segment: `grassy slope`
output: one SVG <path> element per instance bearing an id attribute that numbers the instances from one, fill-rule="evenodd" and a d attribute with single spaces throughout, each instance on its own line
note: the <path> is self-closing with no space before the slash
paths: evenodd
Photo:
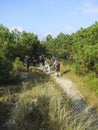
<path id="1" fill-rule="evenodd" d="M 41 129 L 52 130 L 74 130 L 72 129 L 79 130 L 89 130 L 89 126 L 93 130 L 97 130 L 98 126 L 98 125 L 93 124 L 93 120 L 92 117 L 87 118 L 84 113 L 80 113 L 78 114 L 71 102 L 69 98 L 66 95 L 54 81 L 55 80 L 51 79 L 49 75 L 47 75 L 40 70 L 35 69 L 31 69 L 32 72 L 28 73 L 30 74 L 23 73 L 21 74 L 22 78 L 21 82 L 15 86 L 16 85 L 12 86 L 17 90 L 17 86 L 18 87 L 20 88 L 18 92 L 16 94 L 15 91 L 11 92 L 11 88 L 7 97 L 7 94 L 2 96 L 0 99 L 0 122 L 1 130 L 3 130 L 5 122 L 7 122 L 10 118 L 10 122 L 11 120 L 13 121 L 9 123 L 11 124 L 5 126 L 6 130 L 10 129 L 10 130 L 14 129 L 15 130 L 43 130 Z M 15 124 L 12 123 L 15 118 Z"/>
<path id="2" fill-rule="evenodd" d="M 63 76 L 70 79 L 71 80 L 75 83 L 78 90 L 82 93 L 89 105 L 90 105 L 98 110 L 98 95 L 96 95 L 96 93 L 90 89 L 90 88 L 87 82 L 89 77 L 87 76 L 89 75 L 85 76 L 80 76 L 74 73 L 73 67 L 71 65 L 67 64 L 63 65 L 61 67 L 61 73 L 63 73 Z"/>

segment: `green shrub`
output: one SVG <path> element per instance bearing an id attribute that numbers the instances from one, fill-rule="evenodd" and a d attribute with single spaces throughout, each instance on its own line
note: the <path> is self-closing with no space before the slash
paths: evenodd
<path id="1" fill-rule="evenodd" d="M 88 79 L 88 83 L 89 87 L 93 90 L 96 95 L 98 95 L 98 78 L 94 75 L 96 74 L 90 74 Z"/>
<path id="2" fill-rule="evenodd" d="M 1 58 L 0 61 L 0 83 L 4 83 L 8 81 L 9 81 L 11 75 L 12 67 L 13 69 L 12 64 L 12 63 L 6 59 Z"/>
<path id="3" fill-rule="evenodd" d="M 18 57 L 16 57 L 15 61 L 13 63 L 13 70 L 16 71 L 22 71 L 23 69 L 23 62 L 19 60 L 21 59 Z"/>
<path id="4" fill-rule="evenodd" d="M 85 66 L 84 65 L 81 61 L 80 63 L 78 62 L 77 62 L 73 64 L 73 67 L 76 74 L 79 74 L 84 75 L 88 72 L 88 68 Z"/>
<path id="5" fill-rule="evenodd" d="M 94 66 L 96 75 L 98 76 L 98 64 L 97 62 Z"/>

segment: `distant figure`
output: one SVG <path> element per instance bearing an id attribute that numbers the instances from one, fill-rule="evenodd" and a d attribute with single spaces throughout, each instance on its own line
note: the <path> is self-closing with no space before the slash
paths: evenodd
<path id="1" fill-rule="evenodd" d="M 45 57 L 46 56 L 42 55 L 42 64 L 44 67 L 45 63 Z"/>
<path id="2" fill-rule="evenodd" d="M 45 67 L 44 68 L 47 73 L 50 74 L 50 66 L 48 58 L 46 56 L 45 61 Z"/>
<path id="3" fill-rule="evenodd" d="M 30 57 L 28 55 L 26 56 L 25 56 L 24 60 L 24 64 L 26 68 L 27 73 L 29 70 L 30 61 Z"/>
<path id="4" fill-rule="evenodd" d="M 55 59 L 54 65 L 56 74 L 59 78 L 60 74 L 60 62 L 56 60 Z"/>
<path id="5" fill-rule="evenodd" d="M 34 57 L 31 58 L 33 59 L 31 59 L 34 67 L 36 64 L 36 60 L 35 55 Z"/>
<path id="6" fill-rule="evenodd" d="M 54 65 L 55 59 L 55 57 L 53 55 L 51 59 L 53 65 Z"/>
<path id="7" fill-rule="evenodd" d="M 43 70 L 45 63 L 45 59 L 44 55 L 40 55 L 39 58 L 40 66 Z"/>

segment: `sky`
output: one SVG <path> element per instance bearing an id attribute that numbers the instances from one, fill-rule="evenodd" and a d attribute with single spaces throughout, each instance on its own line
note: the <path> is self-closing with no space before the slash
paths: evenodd
<path id="1" fill-rule="evenodd" d="M 59 33 L 70 34 L 77 31 L 82 27 L 82 28 L 86 28 L 90 26 L 96 22 L 94 21 L 98 21 L 98 0 L 0 0 L 0 24 L 4 24 L 3 25 L 11 30 L 15 28 L 21 31 L 25 30 L 24 31 L 33 33 L 38 36 L 39 39 L 42 40 L 49 34 L 50 34 L 54 37 L 56 37 Z"/>

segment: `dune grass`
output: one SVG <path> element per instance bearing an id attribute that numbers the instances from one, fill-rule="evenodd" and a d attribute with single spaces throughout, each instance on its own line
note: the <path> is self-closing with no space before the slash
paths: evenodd
<path id="1" fill-rule="evenodd" d="M 70 99 L 63 91 L 59 86 L 51 77 L 40 70 L 33 68 L 32 67 L 29 73 L 24 73 L 20 74 L 21 80 L 21 90 L 19 93 L 15 92 L 13 93 L 9 92 L 8 96 L 6 95 L 0 98 L 0 113 L 2 113 L 2 119 L 0 115 L 0 122 L 1 130 L 5 129 L 8 130 L 35 130 L 97 130 L 98 126 L 96 123 L 95 117 L 86 115 L 86 113 L 79 113 L 76 111 L 74 106 Z"/>
<path id="2" fill-rule="evenodd" d="M 96 94 L 98 90 L 98 85 L 96 83 L 98 82 L 98 78 L 96 78 L 97 82 L 94 82 L 96 80 L 93 79 L 95 78 L 91 78 L 91 75 L 93 74 L 88 74 L 84 76 L 85 75 L 81 76 L 83 75 L 77 75 L 74 70 L 72 65 L 67 63 L 65 64 L 62 63 L 61 70 L 62 76 L 66 77 L 64 78 L 69 78 L 71 80 L 75 83 L 78 90 L 82 93 L 86 100 L 89 105 L 90 105 L 98 111 L 98 94 Z M 94 87 L 94 83 L 95 83 L 95 86 Z M 95 87 L 96 87 L 97 88 L 93 88 Z"/>

